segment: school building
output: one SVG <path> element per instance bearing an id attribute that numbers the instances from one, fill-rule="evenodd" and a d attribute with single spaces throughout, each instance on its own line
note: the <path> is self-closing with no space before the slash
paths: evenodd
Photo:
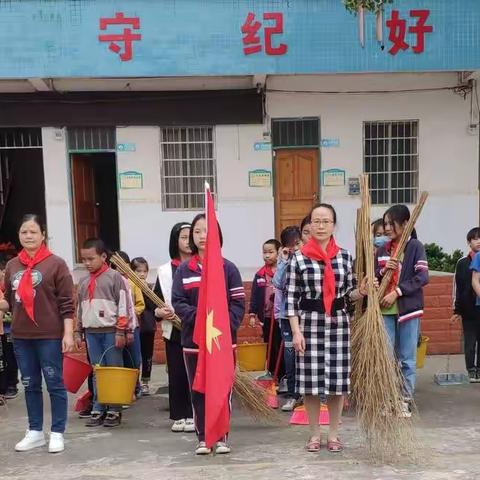
<path id="1" fill-rule="evenodd" d="M 358 177 L 363 171 L 370 174 L 375 217 L 393 203 L 414 204 L 423 189 L 431 194 L 417 228 L 421 241 L 439 243 L 447 252 L 465 248 L 466 230 L 479 223 L 479 161 L 480 2 L 476 0 L 394 0 L 378 13 L 350 14 L 341 0 L 295 0 L 240 2 L 233 0 L 192 0 L 152 2 L 147 0 L 57 0 L 0 1 L 1 30 L 0 97 L 0 242 L 15 241 L 17 221 L 22 213 L 35 211 L 46 215 L 50 248 L 65 259 L 76 273 L 80 271 L 79 246 L 86 237 L 101 235 L 113 250 L 120 247 L 132 256 L 144 255 L 153 267 L 168 260 L 168 236 L 173 223 L 191 220 L 203 207 L 204 180 L 212 186 L 225 239 L 224 254 L 238 265 L 246 281 L 262 263 L 260 245 L 290 223 L 299 223 L 316 201 L 332 202 L 338 212 L 338 243 L 353 250 L 355 214 L 359 203 Z"/>

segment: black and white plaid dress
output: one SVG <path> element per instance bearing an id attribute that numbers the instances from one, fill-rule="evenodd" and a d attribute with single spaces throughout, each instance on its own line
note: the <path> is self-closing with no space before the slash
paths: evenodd
<path id="1" fill-rule="evenodd" d="M 297 354 L 296 361 L 296 389 L 299 394 L 314 395 L 340 395 L 349 393 L 350 379 L 350 339 L 349 316 L 345 309 L 338 310 L 331 316 L 322 313 L 302 311 L 299 306 L 301 298 L 312 299 L 320 299 L 322 295 L 322 282 L 324 267 L 324 263 L 304 256 L 299 250 L 292 258 L 287 268 L 287 317 L 298 316 L 301 330 L 305 338 L 306 348 L 304 355 Z M 353 266 L 351 254 L 346 250 L 340 249 L 336 257 L 332 259 L 332 267 L 335 275 L 336 291 L 336 298 L 346 297 L 354 288 Z"/>

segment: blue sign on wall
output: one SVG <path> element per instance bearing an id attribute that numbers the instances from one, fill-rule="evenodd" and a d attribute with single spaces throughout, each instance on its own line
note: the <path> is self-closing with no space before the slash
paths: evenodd
<path id="1" fill-rule="evenodd" d="M 378 40 L 374 14 L 366 14 L 363 49 L 359 36 L 358 19 L 346 11 L 341 0 L 257 0 L 253 2 L 233 0 L 80 0 L 11 0 L 0 2 L 0 78 L 59 77 L 116 77 L 273 74 L 340 72 L 377 72 L 471 70 L 480 69 L 480 0 L 396 0 L 385 8 L 383 22 L 383 39 Z"/>

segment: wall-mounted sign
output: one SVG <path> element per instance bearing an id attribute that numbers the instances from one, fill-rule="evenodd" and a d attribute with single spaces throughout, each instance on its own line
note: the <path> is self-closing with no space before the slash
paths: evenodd
<path id="1" fill-rule="evenodd" d="M 271 171 L 263 169 L 257 169 L 249 172 L 249 187 L 271 187 Z"/>
<path id="2" fill-rule="evenodd" d="M 359 195 L 360 193 L 360 188 L 359 177 L 350 177 L 348 180 L 348 194 L 351 195 Z"/>
<path id="3" fill-rule="evenodd" d="M 133 171 L 128 171 L 119 173 L 119 184 L 121 189 L 143 189 L 143 175 L 141 172 Z"/>
<path id="4" fill-rule="evenodd" d="M 136 150 L 136 144 L 134 143 L 118 143 L 117 146 L 117 151 L 120 152 L 135 152 Z"/>
<path id="5" fill-rule="evenodd" d="M 345 170 L 339 169 L 330 169 L 322 172 L 322 182 L 323 186 L 345 186 Z"/>
<path id="6" fill-rule="evenodd" d="M 255 143 L 254 144 L 254 151 L 270 151 L 271 149 L 271 143 L 269 142 L 257 142 Z"/>
<path id="7" fill-rule="evenodd" d="M 322 148 L 340 147 L 340 142 L 339 138 L 325 138 L 321 140 L 320 144 Z"/>

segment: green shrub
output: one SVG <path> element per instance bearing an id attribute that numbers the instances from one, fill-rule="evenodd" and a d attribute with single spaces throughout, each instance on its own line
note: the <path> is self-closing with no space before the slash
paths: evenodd
<path id="1" fill-rule="evenodd" d="M 443 251 L 443 248 L 438 245 L 434 243 L 426 244 L 425 243 L 425 247 L 429 268 L 431 270 L 446 272 L 454 272 L 457 263 L 459 259 L 463 257 L 463 252 L 458 249 L 454 251 L 451 255 Z"/>

